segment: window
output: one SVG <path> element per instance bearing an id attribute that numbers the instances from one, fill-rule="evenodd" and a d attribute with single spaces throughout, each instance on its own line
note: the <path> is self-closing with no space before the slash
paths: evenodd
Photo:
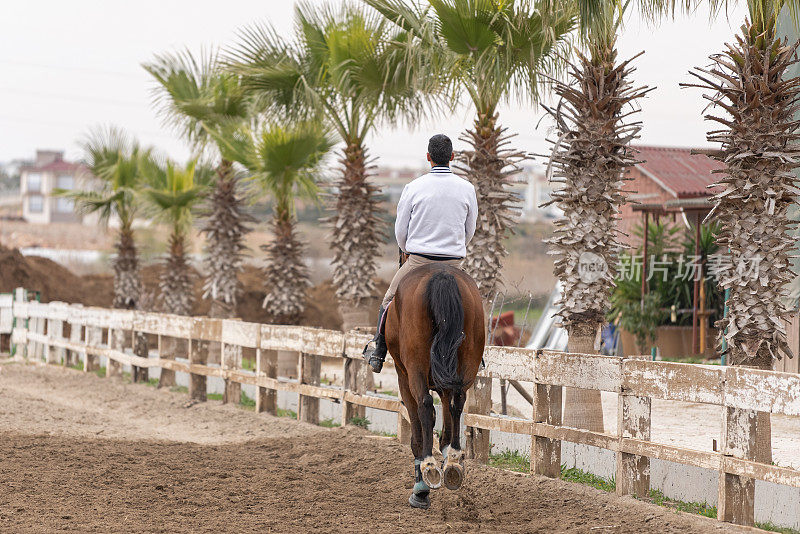
<path id="1" fill-rule="evenodd" d="M 29 173 L 27 176 L 27 191 L 32 192 L 41 192 L 41 173 Z"/>
<path id="2" fill-rule="evenodd" d="M 33 195 L 28 198 L 28 208 L 29 212 L 34 213 L 42 213 L 43 209 L 43 197 L 40 195 Z"/>
<path id="3" fill-rule="evenodd" d="M 72 213 L 74 210 L 74 203 L 72 199 L 66 198 L 60 198 L 60 197 L 56 199 L 56 211 L 60 213 Z"/>
<path id="4" fill-rule="evenodd" d="M 56 180 L 56 188 L 64 190 L 70 190 L 74 188 L 74 177 L 71 175 L 59 175 Z"/>

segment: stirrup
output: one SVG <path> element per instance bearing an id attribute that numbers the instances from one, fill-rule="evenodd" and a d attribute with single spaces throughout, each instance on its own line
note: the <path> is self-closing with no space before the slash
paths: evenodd
<path id="1" fill-rule="evenodd" d="M 365 360 L 371 368 L 374 373 L 380 373 L 384 364 L 387 351 L 385 345 L 385 341 L 376 335 L 376 339 L 370 342 L 365 348 L 363 355 Z M 375 347 L 370 352 L 369 346 L 374 343 Z M 383 350 L 381 350 L 381 344 L 383 344 Z"/>
<path id="2" fill-rule="evenodd" d="M 368 362 L 369 366 L 370 366 L 373 373 L 381 373 L 382 369 L 385 359 L 378 356 L 371 356 Z"/>
<path id="3" fill-rule="evenodd" d="M 374 373 L 380 373 L 384 362 L 385 362 L 385 350 L 383 357 L 377 354 L 379 351 L 379 345 L 382 341 L 376 335 L 376 339 L 371 340 L 365 347 L 363 353 L 363 357 L 366 362 L 371 368 Z M 374 344 L 374 348 L 370 351 L 370 346 Z"/>

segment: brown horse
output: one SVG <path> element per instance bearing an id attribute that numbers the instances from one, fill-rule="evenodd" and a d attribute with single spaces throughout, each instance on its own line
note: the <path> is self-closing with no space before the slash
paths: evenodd
<path id="1" fill-rule="evenodd" d="M 464 476 L 463 465 L 464 455 L 460 445 L 460 421 L 467 390 L 473 383 L 481 363 L 485 340 L 485 330 L 482 302 L 475 282 L 460 269 L 442 264 L 430 264 L 413 269 L 401 282 L 386 317 L 386 340 L 397 370 L 401 399 L 408 412 L 411 425 L 411 445 L 415 458 L 415 486 L 409 501 L 412 507 L 428 508 L 430 504 L 429 491 L 443 485 L 452 490 L 460 488 Z M 443 409 L 443 427 L 438 446 L 445 457 L 441 468 L 433 458 L 433 434 L 435 411 L 431 390 L 438 392 Z"/>

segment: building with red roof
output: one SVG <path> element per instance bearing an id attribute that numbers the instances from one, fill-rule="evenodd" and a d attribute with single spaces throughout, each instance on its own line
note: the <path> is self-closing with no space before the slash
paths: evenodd
<path id="1" fill-rule="evenodd" d="M 21 167 L 20 172 L 20 191 L 22 198 L 22 206 L 23 218 L 28 222 L 44 224 L 56 222 L 80 222 L 83 218 L 75 212 L 73 203 L 70 199 L 54 196 L 53 192 L 58 189 L 67 190 L 78 188 L 86 188 L 86 181 L 91 179 L 91 175 L 86 167 L 81 164 L 64 160 L 62 151 L 42 150 L 37 150 L 36 158 L 33 164 Z"/>
<path id="2" fill-rule="evenodd" d="M 692 206 L 696 209 L 709 207 L 708 200 L 714 193 L 714 189 L 709 187 L 719 179 L 713 171 L 722 169 L 723 165 L 705 155 L 691 153 L 692 149 L 688 148 L 645 146 L 634 146 L 638 152 L 637 159 L 643 161 L 629 171 L 625 189 L 628 202 L 622 206 L 620 228 L 628 237 L 623 237 L 623 242 L 633 246 L 638 245 L 641 240 L 634 235 L 634 227 L 642 225 L 642 210 L 647 209 L 656 217 L 665 216 L 676 222 L 681 218 L 687 225 L 685 206 Z"/>

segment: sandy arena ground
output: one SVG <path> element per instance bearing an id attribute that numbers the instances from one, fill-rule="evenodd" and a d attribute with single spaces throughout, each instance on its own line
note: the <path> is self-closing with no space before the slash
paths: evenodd
<path id="1" fill-rule="evenodd" d="M 50 366 L 2 363 L 0 369 L 0 525 L 2 532 L 272 532 L 303 531 L 342 532 L 405 531 L 440 532 L 621 532 L 696 533 L 741 531 L 708 519 L 679 513 L 628 498 L 620 498 L 584 486 L 469 464 L 466 485 L 459 492 L 436 491 L 430 511 L 411 510 L 406 503 L 412 482 L 411 452 L 392 438 L 379 437 L 357 428 L 327 429 L 260 414 L 212 401 L 184 409 L 187 395 Z"/>

